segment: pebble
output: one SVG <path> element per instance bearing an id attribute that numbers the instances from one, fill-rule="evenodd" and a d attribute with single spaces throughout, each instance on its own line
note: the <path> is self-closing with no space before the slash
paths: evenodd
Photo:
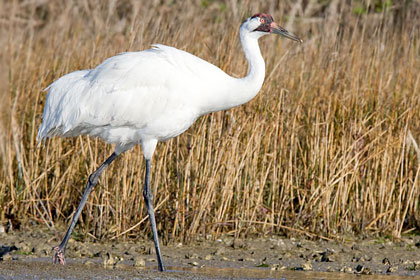
<path id="1" fill-rule="evenodd" d="M 386 272 L 389 273 L 393 273 L 397 271 L 398 270 L 398 266 L 392 266 L 388 267 L 388 268 Z"/>
<path id="2" fill-rule="evenodd" d="M 209 254 L 210 255 L 207 255 L 203 258 L 208 261 L 213 259 L 213 256 Z"/>
<path id="3" fill-rule="evenodd" d="M 420 270 L 420 261 L 414 261 L 414 269 L 416 270 Z"/>
<path id="4" fill-rule="evenodd" d="M 275 267 L 270 269 L 272 270 L 279 271 L 283 271 L 287 270 L 287 267 L 283 265 L 278 265 Z"/>
<path id="5" fill-rule="evenodd" d="M 340 270 L 340 272 L 349 273 L 353 272 L 352 271 L 352 268 L 348 266 L 343 266 Z"/>
<path id="6" fill-rule="evenodd" d="M 387 265 L 391 265 L 391 263 L 389 259 L 388 258 L 384 258 L 382 261 L 383 264 Z"/>
<path id="7" fill-rule="evenodd" d="M 111 254 L 107 252 L 104 256 L 103 258 L 103 262 L 105 267 L 114 267 L 118 263 L 119 259 L 118 257 L 115 257 Z"/>
<path id="8" fill-rule="evenodd" d="M 364 275 L 371 275 L 372 273 L 371 269 L 367 267 L 362 265 L 358 265 L 356 268 L 356 273 Z"/>
<path id="9" fill-rule="evenodd" d="M 400 260 L 400 263 L 402 263 L 402 267 L 403 266 L 405 270 L 414 270 L 415 265 L 414 264 L 413 262 L 409 260 L 405 260 L 405 261 Z"/>
<path id="10" fill-rule="evenodd" d="M 270 270 L 274 271 L 277 270 L 278 264 L 276 268 L 276 266 L 272 266 L 271 265 Z"/>
<path id="11" fill-rule="evenodd" d="M 134 267 L 144 267 L 146 266 L 146 262 L 144 258 L 139 257 L 135 257 L 134 260 Z"/>
<path id="12" fill-rule="evenodd" d="M 359 253 L 357 253 L 353 255 L 352 262 L 360 262 L 371 261 L 372 259 L 372 257 L 367 255 L 363 255 Z"/>
<path id="13" fill-rule="evenodd" d="M 323 262 L 333 262 L 335 261 L 334 252 L 334 251 L 327 249 L 327 250 L 321 253 L 321 257 L 320 261 Z"/>
<path id="14" fill-rule="evenodd" d="M 312 268 L 312 264 L 310 263 L 305 263 L 302 265 L 302 269 L 305 271 L 310 271 L 314 268 Z"/>
<path id="15" fill-rule="evenodd" d="M 185 255 L 185 258 L 188 259 L 198 259 L 199 257 L 197 253 L 189 253 Z"/>
<path id="16" fill-rule="evenodd" d="M 9 254 L 7 254 L 2 257 L 3 261 L 8 261 L 12 260 L 12 256 Z"/>
<path id="17" fill-rule="evenodd" d="M 404 265 L 410 265 L 408 266 L 413 265 L 413 262 L 409 260 L 404 260 L 406 261 L 400 260 L 400 264 L 401 263 Z"/>
<path id="18" fill-rule="evenodd" d="M 193 266 L 199 266 L 199 263 L 195 261 L 193 262 L 187 263 Z"/>
<path id="19" fill-rule="evenodd" d="M 287 270 L 287 267 L 280 264 L 274 264 L 270 265 L 270 270 L 275 271 L 282 271 Z"/>
<path id="20" fill-rule="evenodd" d="M 405 270 L 414 271 L 420 270 L 420 261 L 415 261 L 407 260 L 403 262 L 403 265 Z"/>

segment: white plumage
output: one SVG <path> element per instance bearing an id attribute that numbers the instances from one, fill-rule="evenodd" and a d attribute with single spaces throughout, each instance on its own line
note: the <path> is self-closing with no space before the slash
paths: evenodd
<path id="1" fill-rule="evenodd" d="M 148 185 L 150 161 L 158 141 L 165 141 L 180 134 L 190 127 L 199 116 L 212 112 L 231 108 L 247 102 L 257 94 L 263 84 L 265 73 L 265 65 L 258 46 L 258 38 L 268 33 L 276 33 L 300 42 L 297 37 L 280 27 L 266 14 L 258 14 L 246 20 L 241 26 L 240 33 L 241 42 L 249 65 L 248 75 L 241 79 L 231 77 L 217 67 L 187 52 L 163 45 L 155 45 L 150 49 L 144 51 L 123 53 L 107 59 L 94 69 L 77 71 L 68 74 L 58 79 L 48 87 L 48 94 L 43 115 L 43 120 L 38 133 L 38 140 L 55 136 L 67 137 L 85 135 L 99 137 L 109 143 L 116 144 L 114 153 L 102 166 L 89 177 L 87 188 L 69 229 L 61 245 L 57 247 L 55 258 L 64 264 L 64 251 L 69 236 L 90 191 L 96 183 L 97 178 L 116 156 L 140 143 L 146 160 L 146 172 L 145 193 L 146 203 L 151 196 Z M 153 227 L 154 219 L 153 206 L 150 202 L 152 229 L 155 239 L 160 270 L 164 269 L 161 260 L 156 231 Z"/>
<path id="2" fill-rule="evenodd" d="M 73 72 L 62 77 L 48 87 L 48 95 L 44 111 L 43 121 L 38 134 L 39 139 L 57 135 L 66 137 L 86 134 L 99 137 L 110 143 L 117 144 L 117 150 L 122 152 L 143 140 L 152 139 L 159 141 L 164 141 L 174 137 L 185 131 L 198 117 L 209 112 L 236 106 L 234 100 L 221 103 L 216 99 L 222 96 L 235 95 L 239 89 L 244 94 L 244 88 L 233 86 L 243 81 L 231 77 L 217 67 L 201 59 L 186 52 L 170 47 L 162 45 L 156 45 L 147 51 L 123 53 L 106 60 L 93 70 L 85 70 Z M 253 92 L 257 93 L 262 84 L 262 78 Z"/>

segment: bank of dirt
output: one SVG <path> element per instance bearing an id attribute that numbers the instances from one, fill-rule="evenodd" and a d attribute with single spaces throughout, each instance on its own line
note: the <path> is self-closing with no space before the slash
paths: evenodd
<path id="1" fill-rule="evenodd" d="M 158 273 L 153 244 L 150 240 L 122 241 L 77 241 L 71 238 L 66 251 L 67 266 L 51 265 L 52 248 L 60 243 L 59 236 L 46 231 L 44 227 L 36 227 L 7 233 L 0 233 L 0 279 L 28 278 L 49 279 L 65 278 L 76 279 L 124 279 L 128 278 L 149 279 L 220 279 L 224 277 L 230 279 L 255 278 L 281 278 L 294 279 L 316 277 L 322 272 L 322 279 L 336 279 L 333 275 L 343 279 L 351 275 L 374 275 L 375 279 L 387 275 L 393 275 L 397 279 L 405 279 L 410 276 L 420 277 L 420 236 L 407 236 L 397 240 L 374 238 L 360 240 L 350 239 L 339 241 L 312 241 L 304 239 L 286 239 L 276 236 L 242 240 L 225 237 L 215 240 L 199 239 L 188 245 L 174 243 L 162 246 L 162 250 L 164 261 L 169 271 L 165 273 Z"/>

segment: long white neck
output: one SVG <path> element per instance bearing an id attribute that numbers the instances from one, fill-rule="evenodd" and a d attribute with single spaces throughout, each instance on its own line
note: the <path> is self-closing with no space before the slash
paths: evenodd
<path id="1" fill-rule="evenodd" d="M 243 101 L 235 106 L 243 104 L 247 102 L 257 95 L 263 84 L 265 76 L 265 63 L 260 50 L 258 43 L 258 37 L 253 36 L 249 33 L 245 32 L 241 32 L 240 37 L 242 45 L 243 50 L 248 62 L 249 66 L 248 72 L 247 76 L 243 78 L 238 80 L 239 85 L 237 86 L 242 87 L 242 93 L 237 93 Z"/>
<path id="2" fill-rule="evenodd" d="M 261 88 L 264 81 L 265 73 L 265 63 L 261 54 L 258 43 L 258 39 L 261 35 L 251 33 L 241 28 L 240 33 L 240 38 L 245 55 L 249 65 L 248 75 L 243 78 L 238 79 L 226 75 L 226 79 L 217 85 L 214 92 L 211 95 L 211 100 L 208 101 L 205 112 L 212 112 L 229 109 L 245 103 L 249 101 L 257 95 Z"/>

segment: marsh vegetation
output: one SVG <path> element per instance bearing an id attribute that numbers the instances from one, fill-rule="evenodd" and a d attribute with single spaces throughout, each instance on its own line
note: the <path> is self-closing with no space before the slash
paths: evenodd
<path id="1" fill-rule="evenodd" d="M 240 237 L 271 234 L 340 240 L 349 235 L 386 235 L 398 237 L 405 233 L 418 233 L 420 224 L 419 187 L 420 153 L 418 146 L 420 115 L 420 3 L 416 1 L 191 1 L 0 1 L 0 94 L 0 220 L 12 226 L 37 222 L 52 228 L 57 224 L 68 223 L 78 204 L 85 185 L 86 176 L 108 157 L 114 148 L 95 138 L 51 139 L 39 147 L 36 139 L 46 95 L 43 89 L 59 77 L 74 70 L 92 68 L 108 57 L 122 52 L 144 50 L 154 43 L 167 44 L 190 52 L 218 66 L 230 75 L 245 76 L 248 67 L 238 40 L 239 25 L 245 17 L 258 12 L 268 12 L 282 25 L 302 38 L 305 42 L 300 45 L 277 38 L 262 38 L 260 44 L 266 63 L 266 79 L 260 94 L 246 105 L 200 118 L 193 127 L 179 137 L 159 145 L 155 154 L 152 179 L 158 227 L 162 239 L 187 241 L 200 235 L 216 237 L 222 234 Z M 91 195 L 76 230 L 80 235 L 98 238 L 127 238 L 150 234 L 142 193 L 144 165 L 140 147 L 134 147 L 108 169 Z"/>

